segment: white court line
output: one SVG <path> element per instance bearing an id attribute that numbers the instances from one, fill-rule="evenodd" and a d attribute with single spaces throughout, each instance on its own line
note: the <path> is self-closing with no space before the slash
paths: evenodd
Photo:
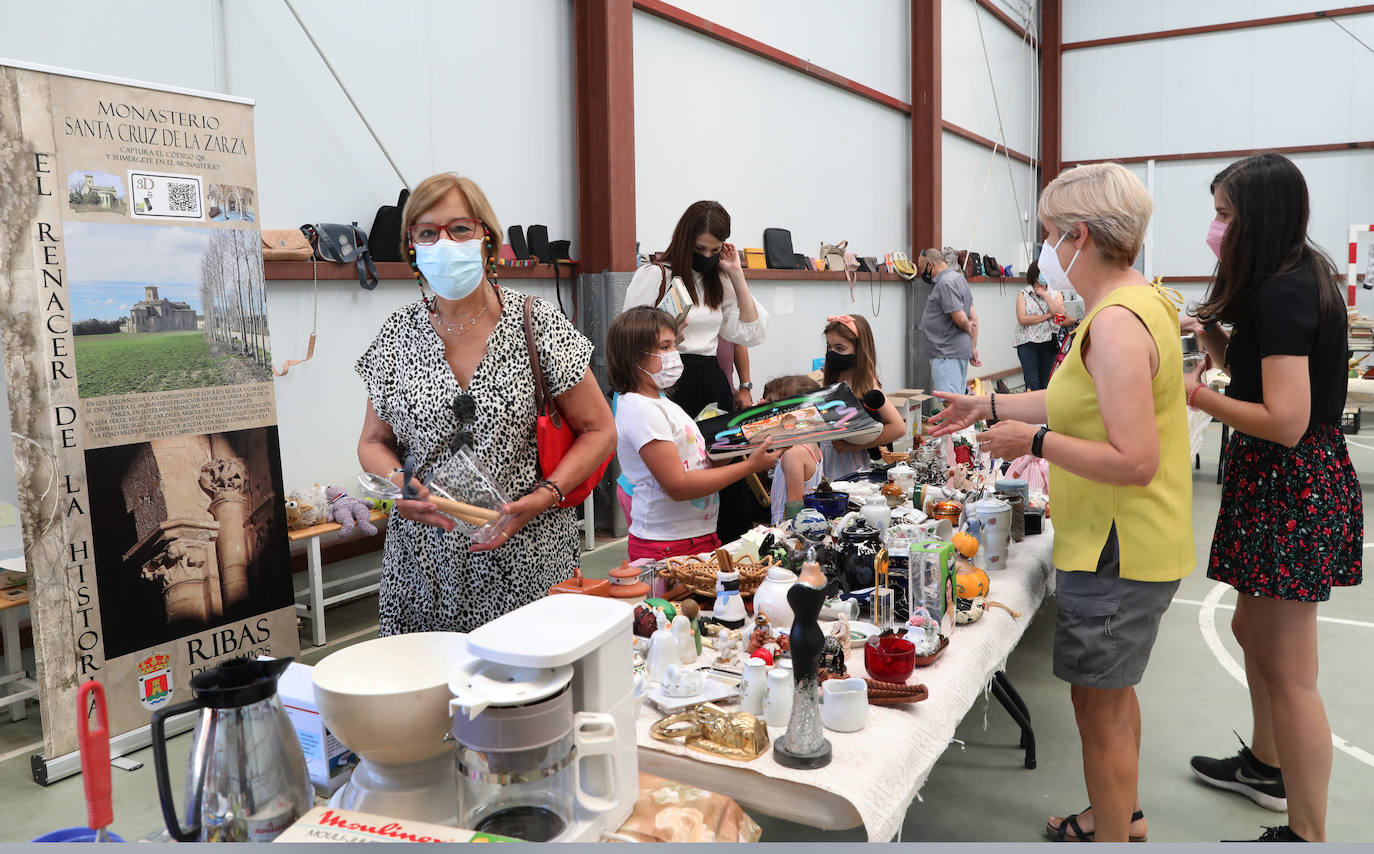
<path id="1" fill-rule="evenodd" d="M 1219 606 L 1220 598 L 1231 589 L 1229 585 L 1218 582 L 1202 603 L 1199 613 L 1199 626 L 1204 639 L 1214 656 L 1224 669 L 1243 686 L 1248 687 L 1245 670 L 1230 654 L 1222 644 L 1217 633 L 1215 623 L 1215 611 Z M 1370 767 L 1374 767 L 1374 755 L 1350 743 L 1333 732 L 1331 738 L 1334 747 Z"/>
<path id="2" fill-rule="evenodd" d="M 1368 450 L 1374 450 L 1374 446 L 1369 445 L 1358 442 L 1353 440 L 1347 439 L 1347 444 L 1362 448 Z"/>
<path id="3" fill-rule="evenodd" d="M 36 751 L 40 750 L 44 746 L 41 740 L 0 755 L 0 764 L 12 758 L 26 754 L 31 754 Z"/>
<path id="4" fill-rule="evenodd" d="M 582 555 L 587 555 L 594 554 L 608 548 L 627 542 L 628 537 L 622 537 L 608 542 L 589 550 L 582 552 Z"/>
<path id="5" fill-rule="evenodd" d="M 1374 628 L 1374 622 L 1370 622 L 1319 616 L 1315 618 L 1320 622 L 1327 622 L 1335 624 L 1348 625 L 1367 628 Z M 1182 598 L 1174 598 L 1171 603 L 1189 605 L 1206 606 L 1206 602 Z M 1219 609 L 1234 610 L 1235 605 L 1217 604 L 1213 606 Z"/>

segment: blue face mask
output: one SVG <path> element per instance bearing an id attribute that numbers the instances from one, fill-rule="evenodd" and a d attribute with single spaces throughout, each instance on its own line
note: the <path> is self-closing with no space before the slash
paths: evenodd
<path id="1" fill-rule="evenodd" d="M 434 245 L 416 245 L 416 263 L 427 284 L 438 296 L 448 300 L 459 300 L 472 294 L 483 281 L 482 241 L 476 239 L 459 242 L 441 238 Z"/>

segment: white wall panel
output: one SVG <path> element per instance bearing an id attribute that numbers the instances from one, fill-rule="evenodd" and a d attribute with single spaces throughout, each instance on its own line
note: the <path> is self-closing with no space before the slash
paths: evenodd
<path id="1" fill-rule="evenodd" d="M 187 88 L 216 92 L 213 29 L 215 0 L 132 0 L 120 3 L 91 3 L 80 0 L 54 0 L 38 3 L 21 0 L 5 0 L 0 5 L 0 57 Z"/>
<path id="2" fill-rule="evenodd" d="M 943 176 L 942 243 L 960 249 L 971 248 L 981 254 L 991 253 L 1004 265 L 1017 265 L 1017 247 L 1024 240 L 1039 241 L 1039 228 L 1035 218 L 1035 172 L 1027 165 L 1013 159 L 1009 178 L 1006 156 L 1000 152 L 995 157 L 991 151 L 946 132 L 943 136 Z"/>
<path id="3" fill-rule="evenodd" d="M 942 108 L 944 119 L 993 140 L 999 139 L 998 109 L 994 108 L 993 86 L 1006 134 L 1005 143 L 1014 149 L 1031 156 L 1037 155 L 1039 106 L 1035 94 L 1035 79 L 1038 74 L 1038 62 L 1035 50 L 972 0 L 943 0 L 941 12 Z M 978 29 L 980 20 L 986 48 L 986 60 Z M 990 63 L 992 76 L 990 83 L 988 69 Z"/>
<path id="4" fill-rule="evenodd" d="M 367 0 L 296 0 L 303 18 L 412 186 L 433 172 L 451 170 L 474 177 L 483 187 L 503 224 L 546 223 L 552 237 L 576 238 L 576 207 L 571 6 L 566 2 L 515 0 L 498 4 L 431 0 L 396 0 L 381 14 Z M 265 224 L 290 226 L 309 221 L 358 221 L 366 229 L 380 201 L 392 202 L 401 184 L 285 6 L 277 3 L 229 3 L 226 10 L 231 91 L 257 98 L 260 191 Z"/>
<path id="5" fill-rule="evenodd" d="M 900 0 L 866 0 L 862 3 L 837 4 L 828 0 L 679 0 L 673 4 L 682 9 L 904 101 L 910 101 L 910 22 L 907 3 Z"/>
<path id="6" fill-rule="evenodd" d="M 903 115 L 641 12 L 634 20 L 637 236 L 645 252 L 665 249 L 677 219 L 690 203 L 700 199 L 718 199 L 732 215 L 734 244 L 760 247 L 765 227 L 790 228 L 797 251 L 815 256 L 822 241 L 850 240 L 850 249 L 861 255 L 878 255 L 909 244 L 909 120 Z"/>
<path id="7" fill-rule="evenodd" d="M 1236 21 L 1363 5 L 1359 0 L 1205 0 L 1151 0 L 1145 3 L 1138 0 L 1063 0 L 1063 39 L 1065 43 L 1164 30 L 1186 28 Z"/>
<path id="8" fill-rule="evenodd" d="M 1374 73 L 1374 56 L 1327 20 L 1070 51 L 1064 55 L 1063 150 L 1065 160 L 1334 143 L 1374 138 L 1374 112 L 1369 111 L 1370 88 L 1362 83 Z M 1341 22 L 1366 41 L 1374 44 L 1374 14 L 1344 18 Z"/>

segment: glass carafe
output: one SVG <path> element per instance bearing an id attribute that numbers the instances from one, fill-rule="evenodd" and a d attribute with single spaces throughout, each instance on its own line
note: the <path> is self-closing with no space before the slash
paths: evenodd
<path id="1" fill-rule="evenodd" d="M 555 840 L 573 821 L 575 798 L 575 747 L 571 728 L 564 736 L 544 747 L 501 751 L 478 751 L 460 745 L 457 754 L 459 802 L 459 825 L 463 828 L 535 842 L 545 842 Z"/>

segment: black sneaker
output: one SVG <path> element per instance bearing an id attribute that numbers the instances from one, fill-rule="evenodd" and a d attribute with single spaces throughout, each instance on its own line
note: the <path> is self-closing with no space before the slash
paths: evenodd
<path id="1" fill-rule="evenodd" d="M 1240 752 L 1235 756 L 1223 759 L 1195 756 L 1190 759 L 1190 766 L 1197 777 L 1210 785 L 1242 794 L 1264 808 L 1281 813 L 1287 810 L 1286 792 L 1280 770 L 1260 763 L 1242 740 Z"/>
<path id="2" fill-rule="evenodd" d="M 1307 841 L 1292 831 L 1290 826 L 1283 826 L 1265 827 L 1264 833 L 1258 839 L 1248 840 L 1221 840 L 1221 842 L 1284 842 L 1303 843 Z"/>

